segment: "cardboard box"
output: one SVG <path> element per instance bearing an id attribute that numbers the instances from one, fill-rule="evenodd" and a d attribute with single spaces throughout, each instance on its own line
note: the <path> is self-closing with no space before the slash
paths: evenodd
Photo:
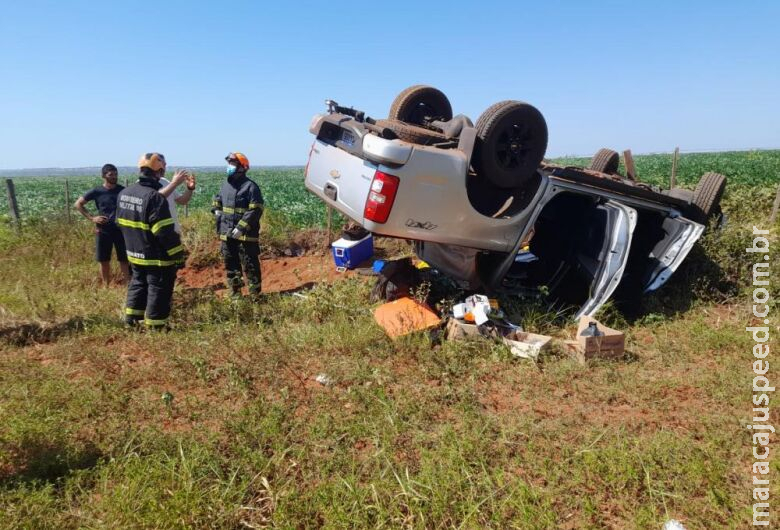
<path id="1" fill-rule="evenodd" d="M 332 251 L 336 267 L 343 269 L 354 269 L 361 263 L 369 259 L 373 254 L 373 236 L 371 234 L 360 240 L 348 240 L 341 238 L 332 243 Z"/>
<path id="2" fill-rule="evenodd" d="M 579 321 L 576 339 L 579 347 L 577 352 L 582 362 L 595 358 L 601 358 L 612 359 L 622 357 L 625 352 L 625 335 L 621 332 L 605 326 L 592 317 L 582 316 Z M 589 327 L 591 323 L 595 323 L 597 329 L 604 335 L 596 336 L 583 336 L 582 333 Z"/>
<path id="3" fill-rule="evenodd" d="M 519 331 L 514 331 L 503 337 L 504 343 L 508 345 L 512 354 L 517 357 L 526 358 L 536 360 L 541 352 L 550 346 L 552 337 L 530 333 Z"/>
<path id="4" fill-rule="evenodd" d="M 476 324 L 468 323 L 454 318 L 450 318 L 446 327 L 446 335 L 447 340 L 460 340 L 477 337 L 481 336 L 480 330 Z"/>

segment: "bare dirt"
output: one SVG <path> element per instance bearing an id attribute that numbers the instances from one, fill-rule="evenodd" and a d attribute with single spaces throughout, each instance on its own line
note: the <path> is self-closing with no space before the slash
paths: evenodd
<path id="1" fill-rule="evenodd" d="M 351 271 L 340 273 L 336 270 L 331 256 L 316 256 L 308 256 L 261 259 L 262 285 L 262 291 L 268 293 L 292 291 L 304 288 L 320 282 L 331 283 L 355 274 Z M 183 269 L 179 274 L 179 283 L 188 288 L 208 288 L 214 290 L 218 295 L 226 292 L 224 267 L 220 264 L 213 267 L 201 269 Z"/>

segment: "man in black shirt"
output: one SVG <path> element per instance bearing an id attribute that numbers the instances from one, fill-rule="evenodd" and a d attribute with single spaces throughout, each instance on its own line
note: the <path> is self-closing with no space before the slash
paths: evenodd
<path id="1" fill-rule="evenodd" d="M 124 241 L 122 234 L 116 223 L 116 212 L 118 195 L 124 188 L 117 184 L 118 176 L 118 169 L 112 164 L 105 164 L 102 168 L 103 184 L 87 192 L 76 201 L 75 208 L 86 218 L 95 224 L 96 258 L 100 265 L 100 276 L 104 285 L 109 286 L 111 275 L 110 262 L 112 249 L 116 249 L 116 253 L 125 284 L 129 281 L 130 276 Z M 85 204 L 94 200 L 98 212 L 97 216 L 93 216 L 85 209 Z"/>

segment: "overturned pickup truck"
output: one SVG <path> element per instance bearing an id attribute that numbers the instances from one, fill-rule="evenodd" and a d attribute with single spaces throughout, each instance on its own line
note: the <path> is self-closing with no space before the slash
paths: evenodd
<path id="1" fill-rule="evenodd" d="M 375 234 L 413 240 L 419 257 L 469 289 L 493 293 L 548 293 L 562 303 L 579 307 L 577 315 L 592 315 L 613 295 L 627 301 L 662 286 L 686 257 L 711 217 L 720 215 L 720 200 L 727 182 L 724 175 L 705 173 L 694 191 L 677 189 L 663 191 L 618 174 L 619 154 L 603 148 L 588 168 L 564 167 L 546 163 L 547 125 L 540 111 L 527 103 L 506 100 L 489 107 L 474 125 L 466 116 L 453 116 L 451 104 L 442 92 L 429 86 L 414 86 L 402 92 L 392 103 L 388 119 L 372 119 L 363 112 L 327 101 L 328 112 L 314 117 L 309 130 L 315 136 L 305 173 L 306 187 L 331 206 Z"/>

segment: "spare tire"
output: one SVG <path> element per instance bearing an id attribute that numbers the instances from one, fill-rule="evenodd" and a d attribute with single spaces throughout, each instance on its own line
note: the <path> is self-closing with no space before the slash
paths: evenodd
<path id="1" fill-rule="evenodd" d="M 618 170 L 620 159 L 619 155 L 616 151 L 606 148 L 602 148 L 594 155 L 589 166 L 589 169 L 599 172 L 609 174 L 616 174 Z"/>
<path id="2" fill-rule="evenodd" d="M 707 224 L 711 217 L 720 215 L 721 211 L 720 202 L 726 186 L 726 178 L 724 175 L 712 172 L 708 172 L 702 176 L 693 193 L 690 216 L 692 220 L 703 224 Z"/>
<path id="3" fill-rule="evenodd" d="M 546 152 L 548 137 L 546 122 L 540 111 L 528 103 L 516 101 L 504 101 L 492 105 L 481 115 L 476 124 L 477 140 L 472 164 L 477 172 L 498 187 L 511 188 L 522 186 L 534 176 Z"/>
<path id="4" fill-rule="evenodd" d="M 431 145 L 437 143 L 447 141 L 446 137 L 442 133 L 396 120 L 376 120 L 376 126 L 389 129 L 395 133 L 401 140 L 411 143 L 425 145 Z"/>
<path id="5" fill-rule="evenodd" d="M 423 85 L 416 85 L 406 89 L 399 94 L 392 103 L 389 114 L 389 120 L 396 120 L 416 125 L 425 125 L 432 120 L 447 121 L 452 120 L 453 114 L 451 105 L 445 94 L 434 87 Z"/>

